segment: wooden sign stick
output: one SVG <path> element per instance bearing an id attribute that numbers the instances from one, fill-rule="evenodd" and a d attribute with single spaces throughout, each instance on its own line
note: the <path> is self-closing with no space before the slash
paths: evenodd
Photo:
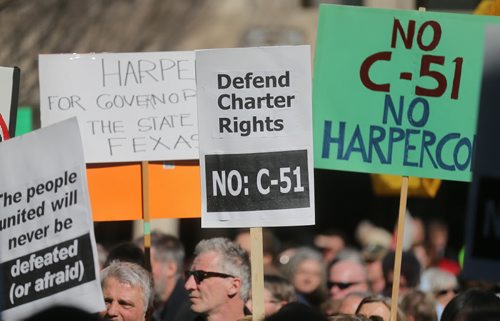
<path id="1" fill-rule="evenodd" d="M 390 321 L 397 321 L 397 317 L 399 296 L 399 288 L 401 267 L 402 255 L 402 250 L 404 233 L 404 229 L 406 217 L 407 198 L 408 192 L 408 183 L 409 179 L 408 176 L 402 176 L 402 182 L 400 196 L 400 202 L 398 218 L 397 224 L 398 228 L 397 230 L 396 247 L 394 264 L 393 273 L 393 279 L 391 301 L 391 314 Z M 425 8 L 419 6 L 419 11 L 424 12 Z"/>
<path id="2" fill-rule="evenodd" d="M 397 233 L 396 246 L 394 266 L 393 273 L 393 279 L 391 301 L 391 321 L 397 321 L 398 302 L 399 288 L 401 267 L 403 239 L 405 222 L 407 201 L 408 187 L 408 176 L 403 176 L 402 181 L 400 197 L 400 202 L 398 219 L 397 224 Z"/>
<path id="3" fill-rule="evenodd" d="M 253 321 L 262 321 L 264 318 L 264 285 L 263 262 L 263 246 L 262 227 L 257 227 L 255 228 L 250 228 L 251 244 L 251 268 L 252 282 L 251 286 L 252 292 L 252 315 Z"/>
<path id="4" fill-rule="evenodd" d="M 144 248 L 146 268 L 151 272 L 151 266 L 150 249 L 151 245 L 150 226 L 149 188 L 149 176 L 148 161 L 141 161 L 142 200 L 143 218 L 144 242 Z"/>

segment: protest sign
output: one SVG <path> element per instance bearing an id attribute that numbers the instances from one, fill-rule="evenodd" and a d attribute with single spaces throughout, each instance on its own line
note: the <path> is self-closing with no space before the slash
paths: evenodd
<path id="1" fill-rule="evenodd" d="M 41 124 L 45 126 L 76 115 L 81 128 L 85 159 L 89 163 L 194 159 L 198 158 L 196 98 L 193 52 L 152 52 L 145 53 L 39 55 L 39 62 Z"/>
<path id="2" fill-rule="evenodd" d="M 320 5 L 313 89 L 315 166 L 319 168 L 467 181 L 471 179 L 472 152 L 474 148 L 477 111 L 483 54 L 483 31 L 485 23 L 500 22 L 500 17 L 485 17 L 445 13 L 391 10 L 333 5 Z"/>
<path id="3" fill-rule="evenodd" d="M 6 141 L 0 145 L 0 175 L 2 182 L 0 189 L 0 265 L 3 287 L 2 291 L 3 309 L 2 318 L 6 320 L 19 320 L 51 304 L 75 305 L 94 313 L 105 308 L 99 281 L 97 256 L 86 183 L 85 166 L 83 159 L 83 153 L 77 120 L 73 118 L 66 121 Z"/>
<path id="4" fill-rule="evenodd" d="M 498 145 L 500 138 L 500 129 L 498 125 L 500 120 L 500 60 L 500 26 L 491 26 L 486 27 L 485 54 L 477 134 L 477 139 L 474 163 L 474 172 L 468 199 L 466 233 L 466 245 L 463 270 L 463 276 L 468 279 L 480 279 L 496 283 L 500 282 L 500 276 L 498 272 L 500 268 L 500 217 L 500 150 L 490 147 Z"/>
<path id="5" fill-rule="evenodd" d="M 142 220 L 141 169 L 141 164 L 115 164 L 110 166 L 92 165 L 87 167 L 88 186 L 94 221 Z M 167 218 L 199 218 L 201 214 L 201 199 L 199 166 L 197 161 L 178 161 L 165 163 L 151 162 L 147 165 L 149 169 L 149 203 L 152 219 Z"/>
<path id="6" fill-rule="evenodd" d="M 17 67 L 9 68 L 11 67 L 0 67 L 0 142 L 1 142 L 15 135 L 16 121 L 17 106 L 19 89 L 20 71 Z"/>
<path id="7" fill-rule="evenodd" d="M 270 47 L 222 49 L 196 51 L 196 68 L 197 80 L 201 179 L 202 183 L 202 227 L 252 227 L 302 225 L 314 224 L 314 179 L 313 175 L 310 52 L 310 46 Z"/>

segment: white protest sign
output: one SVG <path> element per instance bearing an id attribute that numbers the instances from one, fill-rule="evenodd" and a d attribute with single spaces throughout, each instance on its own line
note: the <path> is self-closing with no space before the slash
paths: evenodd
<path id="1" fill-rule="evenodd" d="M 81 141 L 77 120 L 73 118 L 68 120 L 4 142 L 0 145 L 0 176 L 2 180 L 0 187 L 0 268 L 3 278 L 1 295 L 3 311 L 2 320 L 19 320 L 52 304 L 74 305 L 92 312 L 96 312 L 104 309 L 104 302 L 100 286 L 97 255 L 88 195 L 86 174 Z"/>
<path id="2" fill-rule="evenodd" d="M 41 124 L 45 126 L 77 115 L 81 130 L 86 163 L 197 159 L 198 155 L 194 52 L 151 52 L 147 53 L 80 54 L 39 55 L 40 96 Z"/>
<path id="3" fill-rule="evenodd" d="M 314 224 L 314 186 L 312 150 L 312 112 L 310 46 L 281 46 L 277 47 L 222 49 L 196 51 L 200 156 L 200 163 L 202 183 L 202 227 L 254 227 L 308 225 Z"/>
<path id="4" fill-rule="evenodd" d="M 15 135 L 15 128 L 17 109 L 17 104 L 19 88 L 20 69 L 16 67 L 0 67 L 0 142 L 1 142 Z"/>

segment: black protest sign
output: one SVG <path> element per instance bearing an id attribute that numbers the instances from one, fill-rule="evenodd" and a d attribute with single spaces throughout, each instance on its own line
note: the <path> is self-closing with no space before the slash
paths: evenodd
<path id="1" fill-rule="evenodd" d="M 486 29 L 486 44 L 485 57 L 476 142 L 473 178 L 470 189 L 467 213 L 466 245 L 463 272 L 466 279 L 480 279 L 493 282 L 500 282 L 500 254 L 498 250 L 500 246 L 500 151 L 497 147 L 500 140 L 500 90 L 500 28 L 491 26 Z"/>

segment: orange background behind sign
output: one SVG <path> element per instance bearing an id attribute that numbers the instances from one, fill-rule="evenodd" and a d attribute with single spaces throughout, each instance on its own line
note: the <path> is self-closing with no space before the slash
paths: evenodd
<path id="1" fill-rule="evenodd" d="M 87 165 L 87 172 L 89 195 L 94 221 L 109 221 L 138 220 L 142 219 L 141 163 L 129 163 L 113 165 Z M 160 163 L 152 162 L 148 164 L 149 175 L 150 219 L 165 218 L 195 218 L 201 216 L 201 194 L 199 161 L 181 161 L 177 162 Z"/>

